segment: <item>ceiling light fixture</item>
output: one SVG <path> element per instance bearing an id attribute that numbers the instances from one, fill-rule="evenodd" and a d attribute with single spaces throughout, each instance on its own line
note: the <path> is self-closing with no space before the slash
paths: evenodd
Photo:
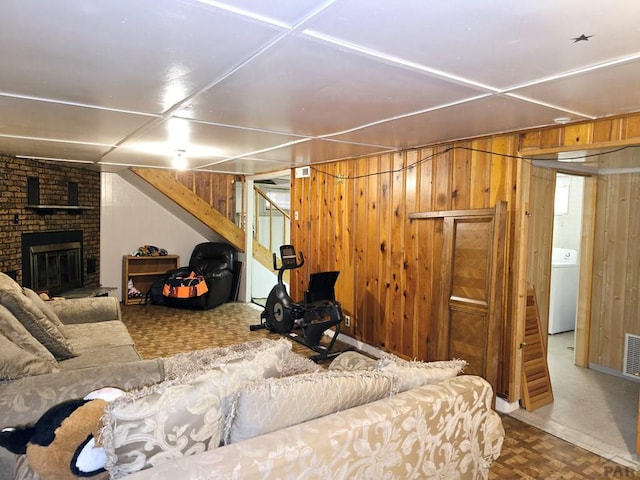
<path id="1" fill-rule="evenodd" d="M 570 122 L 572 120 L 568 117 L 559 117 L 554 119 L 554 123 L 559 124 L 565 124 Z"/>
<path id="2" fill-rule="evenodd" d="M 185 170 L 187 167 L 187 161 L 185 156 L 186 152 L 185 150 L 176 150 L 174 155 L 172 159 L 172 167 L 178 170 Z"/>

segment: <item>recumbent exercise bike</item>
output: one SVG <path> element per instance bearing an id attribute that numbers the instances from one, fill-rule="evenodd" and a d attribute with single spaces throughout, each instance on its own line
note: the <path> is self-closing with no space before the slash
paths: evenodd
<path id="1" fill-rule="evenodd" d="M 300 261 L 298 262 L 294 245 L 282 245 L 280 249 L 281 265 L 277 266 L 277 255 L 273 253 L 273 269 L 278 272 L 277 283 L 269 293 L 264 310 L 261 314 L 261 323 L 257 325 L 251 325 L 249 330 L 253 331 L 264 328 L 284 335 L 316 352 L 310 359 L 317 362 L 338 356 L 342 351 L 331 351 L 340 332 L 340 327 L 344 317 L 342 311 L 340 303 L 335 300 L 335 285 L 339 272 L 335 271 L 312 273 L 302 303 L 294 302 L 288 293 L 283 280 L 284 271 L 301 268 L 304 264 L 304 255 L 299 251 Z M 335 326 L 335 331 L 327 346 L 321 344 L 321 339 L 327 329 Z M 295 333 L 293 329 L 300 329 L 301 335 Z"/>

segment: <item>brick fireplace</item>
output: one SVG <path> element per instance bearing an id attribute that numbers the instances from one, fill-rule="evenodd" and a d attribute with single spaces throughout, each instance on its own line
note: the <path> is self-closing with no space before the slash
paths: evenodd
<path id="1" fill-rule="evenodd" d="M 83 286 L 82 252 L 83 248 L 83 231 L 68 231 L 26 233 L 22 235 L 22 284 L 38 292 L 47 292 L 51 294 L 58 294 Z"/>
<path id="2" fill-rule="evenodd" d="M 98 287 L 100 282 L 100 172 L 92 166 L 82 167 L 58 162 L 21 159 L 0 154 L 0 265 L 0 270 L 15 278 L 21 285 L 41 290 L 51 290 L 53 294 L 76 286 Z M 33 206 L 33 198 L 28 198 L 27 184 L 35 178 L 38 182 L 38 205 Z M 69 185 L 73 186 L 73 202 L 69 201 Z M 47 288 L 34 288 L 44 281 Z M 32 260 L 36 262 L 34 275 Z"/>

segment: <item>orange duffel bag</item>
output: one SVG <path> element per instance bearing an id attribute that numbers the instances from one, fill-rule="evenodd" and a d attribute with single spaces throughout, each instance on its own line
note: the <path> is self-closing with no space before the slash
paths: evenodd
<path id="1" fill-rule="evenodd" d="M 162 294 L 166 297 L 173 298 L 191 298 L 198 297 L 204 294 L 209 290 L 203 276 L 194 274 L 196 272 L 192 272 L 188 277 L 173 276 L 165 280 Z"/>

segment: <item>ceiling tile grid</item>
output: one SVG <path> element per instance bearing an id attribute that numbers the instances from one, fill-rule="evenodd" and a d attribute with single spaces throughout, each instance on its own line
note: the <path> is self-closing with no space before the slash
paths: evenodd
<path id="1" fill-rule="evenodd" d="M 0 4 L 0 113 L 0 153 L 87 162 L 112 170 L 132 166 L 171 168 L 171 158 L 178 154 L 187 159 L 187 168 L 253 175 L 280 169 L 552 124 L 556 117 L 567 117 L 573 121 L 639 111 L 640 35 L 640 1 L 542 0 L 531 2 L 449 0 L 444 2 L 369 0 L 285 0 L 269 2 L 258 0 L 110 0 L 49 0 L 45 2 L 4 0 Z"/>

